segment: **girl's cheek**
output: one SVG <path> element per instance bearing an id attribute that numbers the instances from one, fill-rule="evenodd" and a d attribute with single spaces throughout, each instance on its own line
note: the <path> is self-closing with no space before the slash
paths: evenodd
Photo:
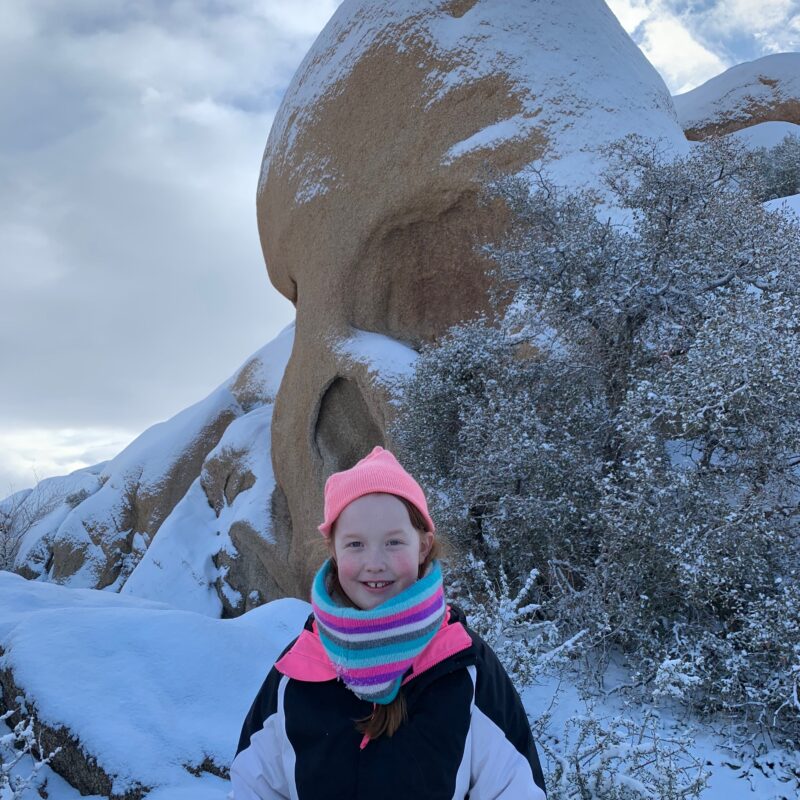
<path id="1" fill-rule="evenodd" d="M 337 559 L 338 567 L 338 573 L 340 580 L 343 578 L 351 578 L 357 573 L 358 569 L 357 561 L 351 556 L 345 555 Z"/>

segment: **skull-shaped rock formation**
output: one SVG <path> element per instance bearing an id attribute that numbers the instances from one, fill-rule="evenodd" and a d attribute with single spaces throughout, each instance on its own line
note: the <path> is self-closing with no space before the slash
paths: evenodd
<path id="1" fill-rule="evenodd" d="M 767 56 L 737 65 L 690 91 L 674 97 L 675 106 L 688 140 L 703 140 L 713 136 L 723 135 L 765 122 L 784 122 L 800 124 L 800 53 L 782 53 Z"/>
<path id="2" fill-rule="evenodd" d="M 415 347 L 486 306 L 487 264 L 476 246 L 501 234 L 505 221 L 502 207 L 479 202 L 479 184 L 489 171 L 516 173 L 545 156 L 557 181 L 592 184 L 604 165 L 599 152 L 606 143 L 631 133 L 657 137 L 679 148 L 687 146 L 665 85 L 601 0 L 505 0 L 345 0 L 302 62 L 276 115 L 265 151 L 257 199 L 259 229 L 270 280 L 297 308 L 295 345 L 274 407 L 272 456 L 277 485 L 273 499 L 277 535 L 287 537 L 297 593 L 304 594 L 320 558 L 315 527 L 321 521 L 323 480 L 333 471 L 349 467 L 375 444 L 385 444 L 388 397 L 364 366 L 347 356 L 340 345 L 362 330 L 385 335 Z"/>

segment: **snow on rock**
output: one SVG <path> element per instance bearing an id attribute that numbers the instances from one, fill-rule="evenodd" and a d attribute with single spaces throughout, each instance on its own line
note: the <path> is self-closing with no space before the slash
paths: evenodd
<path id="1" fill-rule="evenodd" d="M 68 591 L 63 587 L 52 583 L 28 581 L 12 572 L 0 571 L 0 643 L 19 624 L 30 616 L 43 611 L 49 611 L 68 607 L 78 612 L 100 609 L 120 609 L 133 608 L 157 610 L 169 610 L 170 607 L 165 604 L 87 589 L 73 589 Z"/>
<path id="2" fill-rule="evenodd" d="M 770 149 L 780 144 L 788 136 L 800 139 L 800 125 L 788 122 L 768 121 L 740 129 L 730 134 L 730 138 L 743 144 L 749 149 L 765 148 Z"/>
<path id="3" fill-rule="evenodd" d="M 29 488 L 16 491 L 0 501 L 0 513 L 10 513 L 12 510 L 21 506 L 32 492 L 33 490 Z"/>
<path id="4" fill-rule="evenodd" d="M 255 409 L 231 423 L 216 446 L 207 457 L 202 476 L 197 478 L 162 526 L 149 549 L 122 588 L 122 593 L 165 601 L 177 607 L 216 617 L 221 616 L 225 602 L 229 612 L 246 610 L 241 592 L 231 586 L 231 582 L 244 586 L 229 575 L 230 565 L 240 553 L 234 542 L 237 528 L 246 528 L 251 535 L 270 543 L 272 539 L 268 505 L 275 485 L 270 456 L 270 430 L 273 405 L 269 404 Z M 202 485 L 204 478 L 210 483 L 209 471 L 216 462 L 235 462 L 237 471 L 251 476 L 246 487 L 228 502 L 221 492 L 218 511 L 209 502 L 209 493 Z M 263 593 L 251 587 L 247 608 L 263 603 Z M 227 483 L 231 472 L 227 469 L 223 483 Z M 228 558 L 220 559 L 223 552 Z"/>
<path id="5" fill-rule="evenodd" d="M 169 602 L 176 607 L 214 616 L 233 616 L 285 593 L 274 576 L 279 567 L 272 563 L 276 544 L 271 525 L 270 504 L 275 485 L 271 455 L 271 428 L 274 399 L 292 347 L 294 326 L 290 325 L 276 338 L 250 358 L 228 383 L 245 412 L 229 424 L 216 445 L 205 457 L 199 475 L 162 525 L 151 545 L 122 588 L 123 593 Z"/>
<path id="6" fill-rule="evenodd" d="M 149 541 L 191 483 L 191 475 L 199 470 L 204 456 L 218 440 L 227 425 L 242 411 L 229 389 L 224 384 L 203 400 L 183 410 L 169 420 L 152 426 L 106 465 L 99 477 L 103 486 L 69 513 L 52 536 L 53 562 L 48 574 L 49 579 L 69 586 L 85 588 L 118 588 L 115 582 L 124 575 L 124 556 L 132 552 L 135 533 L 141 533 Z"/>
<path id="7" fill-rule="evenodd" d="M 673 97 L 678 117 L 689 139 L 695 140 L 728 133 L 767 121 L 789 122 L 795 125 L 800 124 L 800 53 L 781 53 L 767 56 L 737 65 L 690 91 Z"/>
<path id="8" fill-rule="evenodd" d="M 52 547 L 52 535 L 75 507 L 102 487 L 101 474 L 105 463 L 78 470 L 68 475 L 49 478 L 40 481 L 35 488 L 17 492 L 0 502 L 0 514 L 4 517 L 12 538 L 17 545 L 14 561 L 15 569 L 29 579 L 45 577 L 48 568 Z"/>
<path id="9" fill-rule="evenodd" d="M 49 729 L 65 728 L 79 740 L 84 753 L 66 752 L 52 763 L 57 772 L 77 780 L 68 759 L 94 757 L 97 768 L 110 778 L 115 794 L 140 786 L 158 789 L 152 797 L 172 797 L 167 788 L 174 785 L 186 793 L 192 782 L 186 768 L 198 769 L 207 758 L 216 770 L 225 771 L 234 756 L 242 721 L 257 690 L 280 651 L 301 629 L 311 607 L 300 600 L 284 599 L 260 607 L 234 620 L 217 620 L 132 597 L 33 582 L 0 571 L 0 670 L 13 676 L 13 682 L 24 694 L 28 710 Z"/>
<path id="10" fill-rule="evenodd" d="M 598 175 L 598 151 L 603 145 L 634 132 L 664 140 L 681 150 L 683 139 L 665 83 L 601 0 L 573 0 L 568 5 L 554 0 L 514 0 L 502 3 L 484 0 L 468 3 L 464 13 L 436 0 L 345 0 L 330 20 L 297 70 L 272 126 L 262 168 L 260 192 L 275 161 L 292 165 L 299 187 L 294 201 L 302 204 L 351 180 L 332 148 L 336 136 L 314 138 L 314 148 L 309 148 L 306 133 L 314 128 L 327 103 L 338 101 L 359 64 L 369 58 L 422 59 L 419 92 L 422 111 L 435 111 L 438 105 L 502 75 L 515 101 L 512 113 L 494 120 L 481 120 L 465 137 L 441 141 L 441 162 L 450 163 L 467 153 L 486 152 L 513 141 L 530 141 L 530 161 L 538 156 L 533 141 L 546 139 L 560 176 L 571 183 L 586 181 Z M 374 92 L 396 91 L 377 73 Z M 373 131 L 376 146 L 384 147 L 384 132 Z M 409 124 L 426 124 L 409 108 Z M 459 136 L 459 125 L 450 124 L 450 135 Z M 388 69 L 385 78 L 389 83 L 397 73 Z"/>
<path id="11" fill-rule="evenodd" d="M 349 338 L 336 340 L 333 345 L 334 350 L 340 354 L 366 366 L 375 381 L 391 386 L 396 385 L 397 381 L 408 377 L 413 371 L 417 356 L 417 352 L 407 345 L 386 335 L 355 329 Z"/>
<path id="12" fill-rule="evenodd" d="M 104 588 L 119 592 L 162 527 L 168 532 L 159 541 L 160 556 L 149 558 L 150 576 L 139 575 L 133 585 L 143 596 L 174 601 L 176 605 L 218 615 L 222 606 L 209 595 L 210 587 L 221 588 L 218 569 L 208 561 L 224 546 L 232 551 L 228 534 L 237 520 L 253 529 L 259 537 L 269 538 L 268 496 L 273 483 L 269 449 L 272 406 L 292 345 L 295 326 L 291 325 L 249 359 L 235 374 L 207 397 L 164 422 L 151 427 L 108 463 L 42 482 L 22 502 L 33 508 L 47 508 L 46 500 L 54 496 L 60 501 L 27 531 L 15 566 L 20 573 L 78 588 Z M 224 506 L 210 504 L 211 478 L 204 487 L 200 474 L 206 474 L 222 453 L 234 454 L 238 465 L 228 464 L 226 479 L 237 469 L 255 483 L 240 486 L 241 494 Z M 152 566 L 166 555 L 177 560 L 167 565 L 168 583 L 160 586 Z M 13 501 L 14 496 L 3 501 L 7 507 Z"/>
<path id="13" fill-rule="evenodd" d="M 258 406 L 273 402 L 280 386 L 285 368 L 290 356 L 294 341 L 295 326 L 293 322 L 282 330 L 279 334 L 250 357 L 228 382 L 232 392 L 241 406 L 246 412 Z"/>
<path id="14" fill-rule="evenodd" d="M 221 534 L 218 530 L 217 519 L 203 492 L 198 476 L 162 525 L 157 535 L 120 590 L 121 594 L 164 601 L 179 609 L 190 610 L 213 617 L 221 616 L 222 604 L 216 590 L 219 572 L 213 561 L 220 548 Z"/>

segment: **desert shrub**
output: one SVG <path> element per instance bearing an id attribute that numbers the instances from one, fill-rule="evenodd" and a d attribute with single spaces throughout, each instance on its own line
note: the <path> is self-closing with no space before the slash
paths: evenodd
<path id="1" fill-rule="evenodd" d="M 461 606 L 466 613 L 468 623 L 491 647 L 516 685 L 526 686 L 560 668 L 575 650 L 586 631 L 579 631 L 566 640 L 560 636 L 557 625 L 541 613 L 541 604 L 528 602 L 539 573 L 536 569 L 531 570 L 521 588 L 512 591 L 506 571 L 502 566 L 496 578 L 489 574 L 485 564 L 470 553 L 466 558 L 465 569 L 453 570 L 448 575 L 448 586 L 460 600 Z M 469 580 L 465 581 L 460 577 L 467 572 Z"/>
<path id="2" fill-rule="evenodd" d="M 586 713 L 567 720 L 556 745 L 546 737 L 542 740 L 546 758 L 553 764 L 548 777 L 548 799 L 553 800 L 656 800 L 681 800 L 700 796 L 706 784 L 708 773 L 692 753 L 694 742 L 686 730 L 665 731 L 657 715 L 651 712 L 634 716 L 619 714 L 602 719 L 590 706 Z"/>
<path id="3" fill-rule="evenodd" d="M 66 496 L 65 501 L 70 508 L 74 509 L 90 496 L 90 492 L 84 488 Z"/>
<path id="4" fill-rule="evenodd" d="M 17 556 L 25 536 L 30 530 L 63 502 L 63 495 L 49 485 L 42 488 L 41 485 L 34 490 L 23 490 L 11 494 L 0 502 L 0 569 L 10 571 L 14 569 Z"/>
<path id="5" fill-rule="evenodd" d="M 751 155 L 727 141 L 699 145 L 686 157 L 670 158 L 654 144 L 633 137 L 615 146 L 606 180 L 614 209 L 603 216 L 595 196 L 554 187 L 541 172 L 493 181 L 488 194 L 504 199 L 515 220 L 506 239 L 486 248 L 497 264 L 493 317 L 458 326 L 420 352 L 415 373 L 405 385 L 392 436 L 431 491 L 433 510 L 462 553 L 474 552 L 494 577 L 505 566 L 511 594 L 523 588 L 533 568 L 540 572 L 528 590 L 539 621 L 550 620 L 564 640 L 583 630 L 593 658 L 622 650 L 648 698 L 675 697 L 705 712 L 725 713 L 747 725 L 756 723 L 793 742 L 800 733 L 797 685 L 800 632 L 796 589 L 800 568 L 800 229 L 790 217 L 764 209 Z M 477 572 L 470 591 L 480 594 L 483 581 Z"/>
<path id="6" fill-rule="evenodd" d="M 755 168 L 759 176 L 758 193 L 760 199 L 767 200 L 800 194 L 800 137 L 787 135 L 781 142 L 771 148 L 760 148 L 754 152 Z"/>
<path id="7" fill-rule="evenodd" d="M 496 575 L 502 559 L 514 564 L 514 579 L 549 560 L 568 555 L 571 543 L 580 548 L 581 509 L 597 500 L 594 478 L 600 459 L 588 464 L 581 457 L 585 438 L 596 439 L 603 426 L 602 409 L 598 409 L 584 389 L 585 374 L 558 351 L 548 360 L 525 357 L 525 339 L 496 328 L 484 319 L 459 327 L 434 347 L 423 349 L 416 380 L 406 387 L 404 420 L 417 419 L 419 424 L 403 424 L 396 433 L 400 446 L 412 452 L 421 479 L 431 488 L 438 521 L 462 549 L 473 551 Z M 544 531 L 558 531 L 558 544 L 545 535 L 532 540 L 531 527 Z M 564 483 L 572 484 L 574 500 L 564 503 Z"/>

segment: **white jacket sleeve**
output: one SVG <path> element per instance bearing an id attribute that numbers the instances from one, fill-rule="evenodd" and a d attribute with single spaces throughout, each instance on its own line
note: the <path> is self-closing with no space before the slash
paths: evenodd
<path id="1" fill-rule="evenodd" d="M 293 774 L 287 774 L 287 765 L 292 765 L 294 761 L 292 748 L 286 737 L 283 697 L 288 678 L 281 676 L 273 670 L 256 698 L 244 723 L 238 751 L 231 765 L 230 772 L 232 791 L 228 796 L 228 800 L 296 800 L 296 792 L 293 785 Z"/>
<path id="2" fill-rule="evenodd" d="M 535 783 L 529 761 L 508 740 L 502 730 L 478 708 L 474 706 L 472 721 L 471 786 L 469 796 L 470 800 L 545 800 L 545 792 Z"/>
<path id="3" fill-rule="evenodd" d="M 471 712 L 470 733 L 471 746 L 469 800 L 545 800 L 544 779 L 525 710 L 512 682 L 489 647 L 481 642 L 486 649 L 479 668 L 468 667 L 476 687 Z"/>

